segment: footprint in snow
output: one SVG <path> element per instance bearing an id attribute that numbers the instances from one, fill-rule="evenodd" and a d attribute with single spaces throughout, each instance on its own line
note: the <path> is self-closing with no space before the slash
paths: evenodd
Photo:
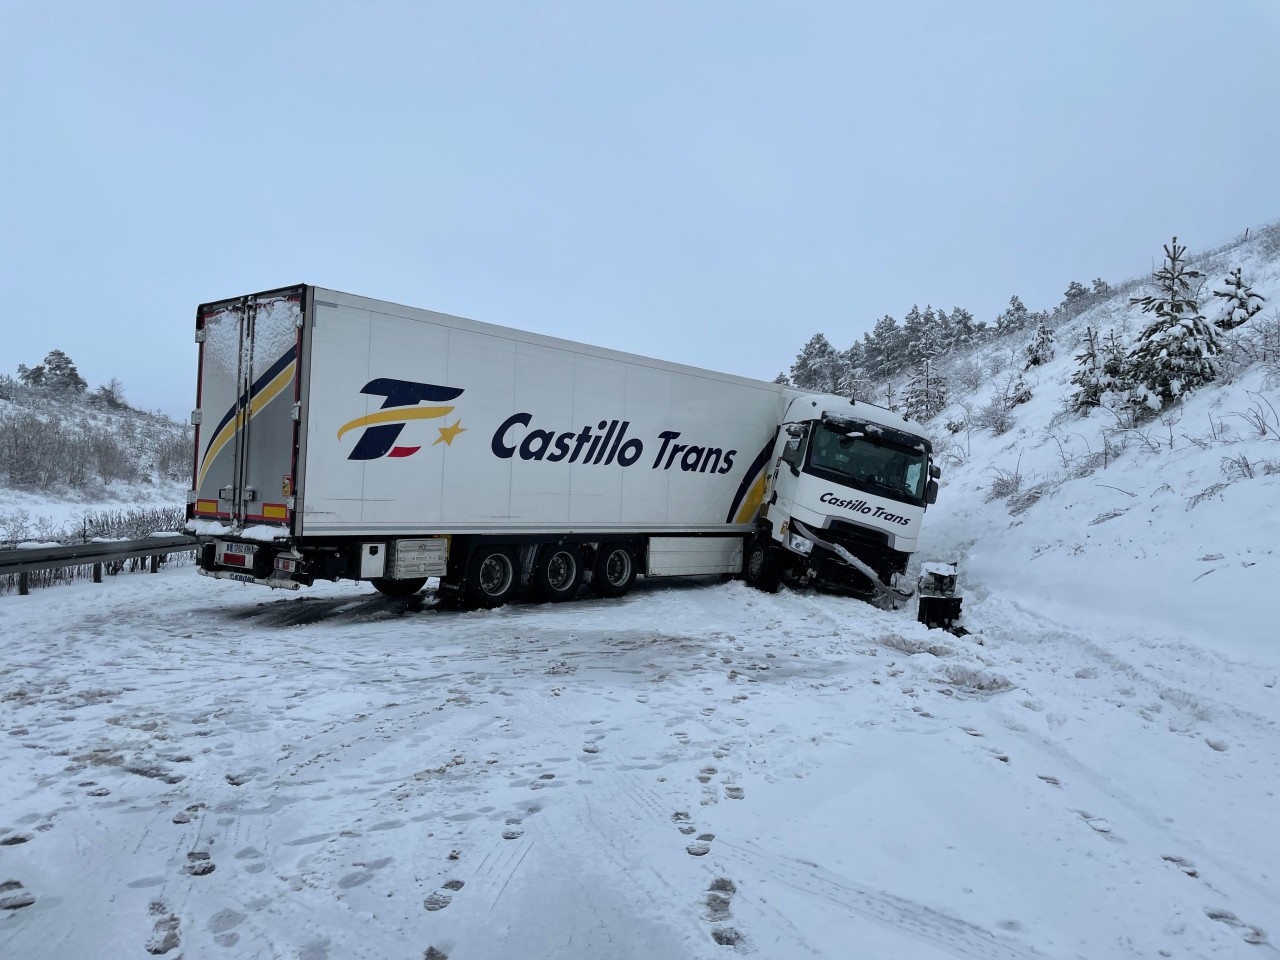
<path id="1" fill-rule="evenodd" d="M 681 834 L 686 835 L 690 835 L 696 832 L 696 827 L 692 825 L 690 814 L 683 811 L 677 811 L 672 815 L 671 819 Z"/>
<path id="2" fill-rule="evenodd" d="M 1246 942 L 1255 945 L 1267 944 L 1268 940 L 1266 932 L 1260 928 L 1243 922 L 1232 911 L 1221 909 L 1205 908 L 1205 913 L 1210 919 L 1224 923 L 1236 930 Z"/>
<path id="3" fill-rule="evenodd" d="M 745 792 L 743 787 L 735 785 L 725 785 L 725 794 L 726 798 L 736 800 L 744 799 Z"/>
<path id="4" fill-rule="evenodd" d="M 424 908 L 430 912 L 435 912 L 444 909 L 451 903 L 452 899 L 450 896 L 438 892 L 430 895 L 424 901 Z"/>
<path id="5" fill-rule="evenodd" d="M 1181 857 L 1172 855 L 1166 855 L 1161 858 L 1166 862 L 1171 863 L 1187 876 L 1193 878 L 1199 878 L 1198 870 L 1192 862 Z"/>
<path id="6" fill-rule="evenodd" d="M 687 845 L 686 850 L 690 855 L 699 857 L 704 856 L 710 852 L 711 846 L 711 842 L 715 839 L 715 835 L 710 833 L 699 834 L 695 840 Z"/>
<path id="7" fill-rule="evenodd" d="M 1096 817 L 1086 811 L 1076 809 L 1075 813 L 1092 829 L 1096 832 L 1103 835 L 1108 839 L 1115 840 L 1119 839 L 1113 832 L 1111 824 L 1104 818 L 1100 817 Z"/>
<path id="8" fill-rule="evenodd" d="M 170 910 L 164 899 L 150 902 L 149 910 L 150 915 L 156 918 L 153 927 L 152 935 L 145 946 L 147 953 L 154 955 L 162 955 L 177 949 L 180 944 L 179 920 Z"/>
<path id="9" fill-rule="evenodd" d="M 704 909 L 701 915 L 706 921 L 718 923 L 730 918 L 730 906 L 732 898 L 736 892 L 736 885 L 728 878 L 720 877 L 712 881 L 704 900 Z"/>
<path id="10" fill-rule="evenodd" d="M 216 865 L 212 862 L 210 853 L 206 851 L 192 851 L 187 854 L 187 861 L 182 871 L 193 876 L 205 876 L 215 871 Z"/>
<path id="11" fill-rule="evenodd" d="M 14 880 L 0 882 L 0 910 L 17 910 L 35 904 L 35 897 L 24 890 L 21 882 Z"/>
<path id="12" fill-rule="evenodd" d="M 205 807 L 205 803 L 195 803 L 176 813 L 171 821 L 176 824 L 186 824 L 191 822 L 199 815 L 199 811 Z"/>
<path id="13" fill-rule="evenodd" d="M 1037 775 L 1039 779 L 1048 784 L 1056 787 L 1060 787 L 1061 783 L 1060 779 L 1054 776 L 1040 774 L 1042 775 Z"/>

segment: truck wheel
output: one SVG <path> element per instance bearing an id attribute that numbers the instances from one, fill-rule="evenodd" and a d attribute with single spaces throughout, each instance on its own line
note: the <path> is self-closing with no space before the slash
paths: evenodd
<path id="1" fill-rule="evenodd" d="M 484 547 L 476 550 L 471 559 L 464 587 L 464 599 L 468 604 L 485 608 L 497 607 L 511 601 L 519 587 L 518 566 L 513 552 L 507 547 Z"/>
<path id="2" fill-rule="evenodd" d="M 557 602 L 572 599 L 577 593 L 583 578 L 581 551 L 576 546 L 568 545 L 553 545 L 542 548 L 534 563 L 532 585 L 535 598 L 542 601 Z"/>
<path id="3" fill-rule="evenodd" d="M 752 538 L 748 545 L 745 558 L 743 576 L 748 585 L 767 593 L 777 593 L 781 580 L 781 566 L 776 549 L 768 538 L 758 536 Z"/>
<path id="4" fill-rule="evenodd" d="M 396 598 L 407 598 L 416 594 L 426 585 L 426 578 L 395 579 L 383 578 L 375 578 L 370 581 L 377 591 L 386 596 Z"/>
<path id="5" fill-rule="evenodd" d="M 637 571 L 634 556 L 629 546 L 621 543 L 604 543 L 597 550 L 590 586 L 591 592 L 601 597 L 620 597 L 629 591 L 635 580 Z"/>

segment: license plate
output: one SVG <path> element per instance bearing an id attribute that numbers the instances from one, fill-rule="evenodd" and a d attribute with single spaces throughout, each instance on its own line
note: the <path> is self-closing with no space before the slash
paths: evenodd
<path id="1" fill-rule="evenodd" d="M 252 556 L 256 550 L 256 546 L 248 544 L 230 542 L 222 544 L 224 553 L 231 553 Z"/>

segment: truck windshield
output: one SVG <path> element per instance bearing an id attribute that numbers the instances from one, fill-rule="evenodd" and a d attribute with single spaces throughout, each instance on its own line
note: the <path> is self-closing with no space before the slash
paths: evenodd
<path id="1" fill-rule="evenodd" d="M 926 456 L 924 449 L 904 445 L 876 435 L 873 427 L 863 430 L 849 430 L 846 426 L 824 422 L 814 424 L 805 471 L 857 489 L 902 502 L 922 503 L 927 475 Z"/>

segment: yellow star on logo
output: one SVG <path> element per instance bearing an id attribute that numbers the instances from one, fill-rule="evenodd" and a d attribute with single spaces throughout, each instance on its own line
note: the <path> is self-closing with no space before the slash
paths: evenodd
<path id="1" fill-rule="evenodd" d="M 466 428 L 460 428 L 460 418 L 451 427 L 438 428 L 440 436 L 432 445 L 436 445 L 443 442 L 447 445 L 451 445 L 454 439 L 462 432 L 466 432 Z"/>

